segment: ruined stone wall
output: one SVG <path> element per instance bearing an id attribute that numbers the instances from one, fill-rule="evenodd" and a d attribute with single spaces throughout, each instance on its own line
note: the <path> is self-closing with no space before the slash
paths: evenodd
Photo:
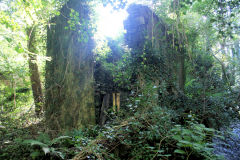
<path id="1" fill-rule="evenodd" d="M 52 25 L 48 28 L 47 43 L 47 55 L 53 59 L 46 63 L 46 91 L 45 114 L 48 127 L 52 130 L 58 130 L 63 131 L 85 127 L 95 124 L 94 91 L 93 84 L 94 83 L 93 74 L 93 53 L 94 43 L 88 29 L 89 26 L 85 25 L 79 26 L 77 24 L 75 29 L 70 29 L 69 20 L 71 20 L 72 9 L 76 12 L 80 21 L 88 22 L 89 20 L 90 9 L 86 1 L 71 0 L 60 10 L 61 14 L 50 21 Z M 88 37 L 86 41 L 80 40 L 84 35 Z"/>
<path id="2" fill-rule="evenodd" d="M 139 82 L 147 78 L 144 75 L 151 73 L 150 77 L 153 83 L 157 82 L 157 80 L 164 81 L 168 83 L 168 85 L 173 86 L 174 83 L 176 83 L 178 88 L 182 91 L 184 91 L 185 75 L 185 68 L 184 64 L 185 58 L 184 59 L 185 51 L 183 46 L 184 45 L 180 46 L 178 40 L 174 38 L 173 34 L 167 34 L 168 27 L 149 7 L 138 4 L 133 4 L 128 7 L 127 11 L 129 15 L 124 23 L 124 27 L 126 31 L 125 37 L 125 42 L 131 50 L 132 57 L 135 58 L 134 63 L 139 64 L 144 62 L 142 57 L 144 56 L 145 61 L 148 61 L 145 63 L 148 67 L 148 73 L 144 72 L 144 68 L 140 68 L 140 64 L 136 68 L 136 71 L 133 71 L 136 73 L 135 77 Z"/>
<path id="3" fill-rule="evenodd" d="M 162 20 L 157 17 L 157 16 L 149 7 L 137 4 L 133 4 L 128 7 L 127 11 L 129 15 L 127 19 L 124 23 L 124 27 L 127 32 L 124 37 L 125 37 L 125 42 L 128 46 L 128 47 L 133 49 L 134 50 L 142 51 L 146 40 L 152 41 L 151 42 L 154 49 L 160 49 L 160 46 L 162 42 L 166 40 L 166 31 L 165 26 Z"/>

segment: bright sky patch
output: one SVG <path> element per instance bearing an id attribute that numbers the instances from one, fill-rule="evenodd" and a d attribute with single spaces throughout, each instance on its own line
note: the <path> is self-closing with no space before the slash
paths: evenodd
<path id="1" fill-rule="evenodd" d="M 108 6 L 104 7 L 98 7 L 97 9 L 97 13 L 99 16 L 97 22 L 97 35 L 101 37 L 105 37 L 116 38 L 121 35 L 124 31 L 123 22 L 127 17 L 127 12 L 124 10 L 113 10 L 111 6 Z"/>

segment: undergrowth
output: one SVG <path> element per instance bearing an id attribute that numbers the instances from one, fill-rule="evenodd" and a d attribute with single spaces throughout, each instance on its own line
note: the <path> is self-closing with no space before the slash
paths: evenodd
<path id="1" fill-rule="evenodd" d="M 16 138 L 8 145 L 6 144 L 0 151 L 0 159 L 18 159 L 22 157 L 21 159 L 69 159 L 73 158 L 74 160 L 93 159 L 132 159 L 136 160 L 171 159 L 183 160 L 188 159 L 215 159 L 217 158 L 213 153 L 211 142 L 215 130 L 206 127 L 202 124 L 198 123 L 194 115 L 189 114 L 182 125 L 176 123 L 173 120 L 176 115 L 175 111 L 159 106 L 149 106 L 149 107 L 136 111 L 131 117 L 122 117 L 120 116 L 111 123 L 109 123 L 102 128 L 96 126 L 88 129 L 80 130 L 76 130 L 57 137 L 52 139 L 46 134 L 40 134 L 36 139 L 27 139 L 27 137 Z"/>

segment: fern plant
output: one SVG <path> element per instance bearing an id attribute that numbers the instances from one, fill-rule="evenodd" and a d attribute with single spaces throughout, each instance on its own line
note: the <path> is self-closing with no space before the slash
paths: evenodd
<path id="1" fill-rule="evenodd" d="M 30 144 L 32 146 L 37 146 L 41 148 L 41 150 L 35 149 L 34 152 L 32 152 L 30 156 L 34 159 L 36 159 L 38 157 L 43 156 L 43 152 L 44 154 L 45 155 L 50 154 L 62 158 L 60 159 L 64 159 L 65 157 L 63 152 L 57 150 L 54 146 L 56 144 L 64 140 L 72 138 L 68 136 L 61 136 L 56 138 L 52 140 L 50 140 L 49 136 L 45 134 L 41 134 L 37 139 L 38 140 L 29 139 L 24 141 L 23 143 L 26 144 Z"/>

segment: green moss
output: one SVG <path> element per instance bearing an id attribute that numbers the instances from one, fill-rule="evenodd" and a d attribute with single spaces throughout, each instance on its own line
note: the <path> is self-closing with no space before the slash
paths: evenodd
<path id="1" fill-rule="evenodd" d="M 91 38 L 86 42 L 78 41 L 79 37 L 83 34 L 81 26 L 75 26 L 76 30 L 70 30 L 65 27 L 69 25 L 68 18 L 71 18 L 71 9 L 78 13 L 80 21 L 89 21 L 89 9 L 86 3 L 81 1 L 71 0 L 61 10 L 61 15 L 56 17 L 52 21 L 56 24 L 48 29 L 47 56 L 52 57 L 52 61 L 46 63 L 46 119 L 49 127 L 54 130 L 69 130 L 75 128 L 79 128 L 95 123 L 95 116 L 94 105 L 94 91 L 92 81 L 93 83 L 93 55 L 92 51 L 93 47 Z M 90 30 L 86 32 L 90 34 Z M 77 31 L 80 30 L 80 33 Z"/>

